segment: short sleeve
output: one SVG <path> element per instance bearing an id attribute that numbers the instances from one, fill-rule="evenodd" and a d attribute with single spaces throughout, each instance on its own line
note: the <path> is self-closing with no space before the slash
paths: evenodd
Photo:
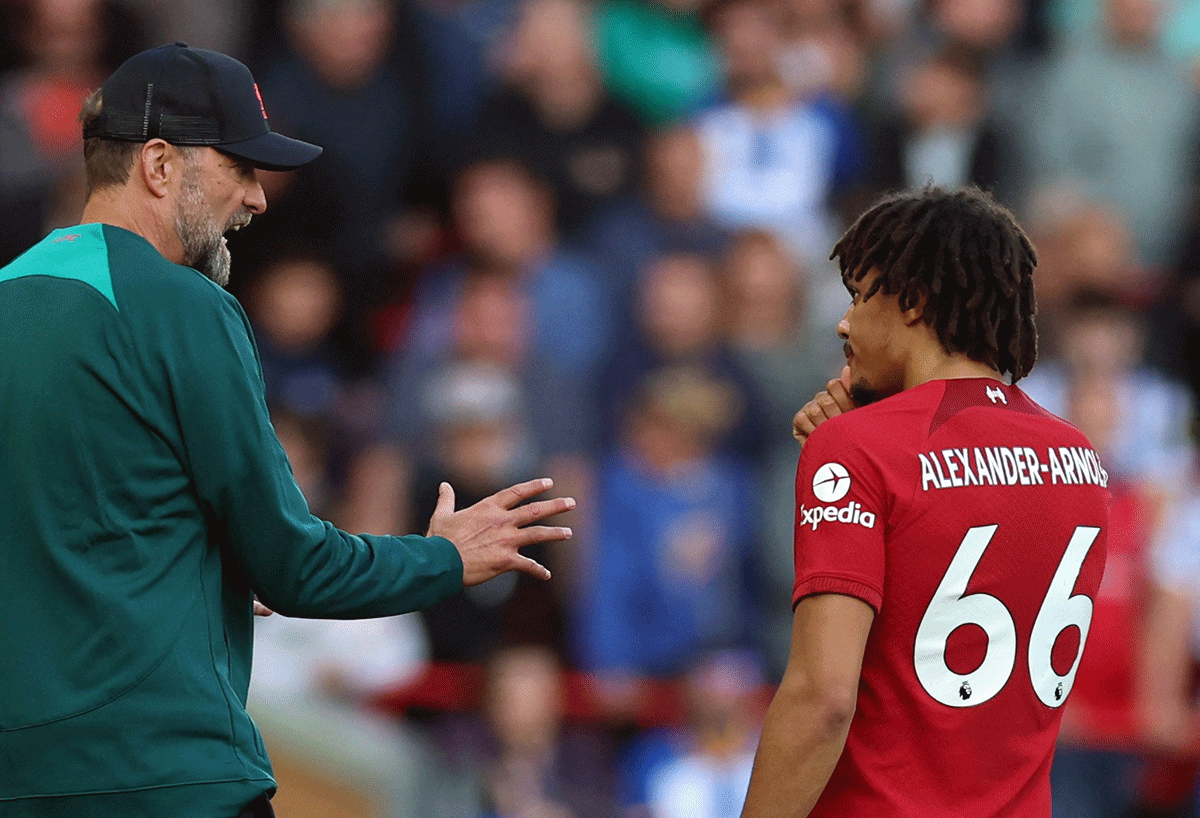
<path id="1" fill-rule="evenodd" d="M 885 563 L 884 525 L 888 506 L 885 481 L 881 470 L 849 430 L 848 425 L 831 421 L 812 434 L 806 443 L 798 464 L 796 483 L 795 550 L 795 578 L 793 605 L 808 594 L 837 593 L 861 599 L 878 612 L 882 603 Z"/>

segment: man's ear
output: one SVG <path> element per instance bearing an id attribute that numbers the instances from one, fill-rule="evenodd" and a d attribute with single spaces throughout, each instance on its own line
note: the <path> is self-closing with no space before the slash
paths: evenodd
<path id="1" fill-rule="evenodd" d="M 140 172 L 140 177 L 147 190 L 157 198 L 165 198 L 170 191 L 173 176 L 181 171 L 182 159 L 178 149 L 161 139 L 156 138 L 144 143 L 138 157 L 138 165 L 135 170 Z"/>
<path id="2" fill-rule="evenodd" d="M 912 326 L 922 320 L 927 301 L 927 294 L 925 290 L 921 289 L 915 298 L 912 306 L 902 312 L 902 317 L 906 326 Z"/>

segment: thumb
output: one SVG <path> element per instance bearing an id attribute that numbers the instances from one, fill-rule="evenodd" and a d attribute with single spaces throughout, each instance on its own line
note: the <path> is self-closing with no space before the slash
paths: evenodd
<path id="1" fill-rule="evenodd" d="M 433 516 L 448 516 L 454 513 L 455 509 L 455 494 L 451 485 L 447 482 L 442 482 L 439 486 L 439 492 L 438 499 Z"/>
<path id="2" fill-rule="evenodd" d="M 455 510 L 455 496 L 452 486 L 447 482 L 442 482 L 439 486 L 439 490 L 438 499 L 425 536 L 432 536 L 435 523 L 444 518 L 451 516 Z"/>
<path id="3" fill-rule="evenodd" d="M 848 392 L 851 388 L 851 371 L 849 365 L 845 365 L 842 370 L 839 377 L 842 384 Z"/>

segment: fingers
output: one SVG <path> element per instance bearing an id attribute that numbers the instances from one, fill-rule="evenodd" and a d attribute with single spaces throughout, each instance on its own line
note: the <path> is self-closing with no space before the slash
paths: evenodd
<path id="1" fill-rule="evenodd" d="M 803 444 L 807 438 L 819 425 L 832 418 L 856 408 L 855 404 L 849 393 L 848 383 L 849 379 L 849 367 L 845 367 L 839 378 L 828 381 L 826 390 L 819 393 L 796 413 L 793 419 L 793 436 Z"/>
<path id="2" fill-rule="evenodd" d="M 799 442 L 803 443 L 812 432 L 815 431 L 816 426 L 802 408 L 793 418 L 793 435 Z"/>
<path id="3" fill-rule="evenodd" d="M 822 403 L 822 407 L 826 412 L 826 417 L 833 417 L 846 413 L 858 405 L 850 395 L 850 391 L 841 382 L 841 378 L 835 378 L 826 385 L 826 390 L 815 398 Z"/>
<path id="4" fill-rule="evenodd" d="M 851 373 L 849 365 L 843 367 L 839 377 L 831 380 L 827 383 L 825 391 L 832 397 L 838 407 L 843 413 L 857 407 L 851 396 Z"/>
<path id="5" fill-rule="evenodd" d="M 253 606 L 253 612 L 255 616 L 266 617 L 271 616 L 274 612 L 258 601 L 254 599 Z"/>
<path id="6" fill-rule="evenodd" d="M 517 563 L 513 568 L 541 580 L 549 580 L 551 577 L 551 572 L 544 566 L 532 559 L 522 555 L 518 557 Z"/>
<path id="7" fill-rule="evenodd" d="M 511 486 L 462 511 L 439 518 L 435 513 L 436 527 L 431 522 L 431 532 L 446 536 L 457 548 L 463 561 L 463 585 L 476 585 L 509 570 L 517 570 L 539 579 L 550 579 L 550 573 L 545 567 L 520 553 L 519 549 L 533 544 L 566 540 L 573 536 L 572 528 L 532 524 L 576 508 L 575 498 L 565 497 L 525 503 L 524 501 L 551 488 L 554 483 L 548 478 L 540 478 Z M 444 494 L 439 500 L 439 510 L 445 501 Z"/>
<path id="8" fill-rule="evenodd" d="M 549 478 L 540 478 L 521 483 L 499 491 L 490 498 L 503 508 L 510 509 L 527 499 L 548 490 L 553 487 L 553 481 Z"/>
<path id="9" fill-rule="evenodd" d="M 570 527 L 556 526 L 533 526 L 525 528 L 517 529 L 512 539 L 513 546 L 517 549 L 533 544 L 567 540 L 573 536 L 573 531 Z"/>
<path id="10" fill-rule="evenodd" d="M 849 391 L 841 379 L 833 379 L 827 385 L 826 393 L 830 397 L 837 409 L 836 414 L 845 413 L 857 407 L 850 395 Z"/>
<path id="11" fill-rule="evenodd" d="M 514 512 L 515 524 L 519 527 L 574 509 L 576 505 L 574 498 L 566 497 L 532 503 L 516 508 Z"/>
<path id="12" fill-rule="evenodd" d="M 800 413 L 806 417 L 814 429 L 825 421 L 842 413 L 832 396 L 827 392 L 821 392 L 801 408 Z"/>
<path id="13" fill-rule="evenodd" d="M 545 567 L 519 552 L 520 548 L 538 543 L 566 540 L 572 536 L 571 528 L 548 526 L 532 526 L 527 528 L 516 528 L 506 531 L 502 539 L 482 547 L 459 549 L 463 560 L 463 583 L 468 586 L 482 583 L 510 570 L 517 570 L 539 579 L 550 579 L 550 573 Z"/>

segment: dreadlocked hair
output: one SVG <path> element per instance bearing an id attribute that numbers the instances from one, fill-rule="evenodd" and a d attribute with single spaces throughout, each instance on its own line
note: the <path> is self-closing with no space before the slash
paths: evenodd
<path id="1" fill-rule="evenodd" d="M 878 292 L 897 296 L 902 311 L 924 302 L 922 316 L 948 352 L 960 353 L 1010 375 L 1014 383 L 1030 372 L 1037 358 L 1036 306 L 1031 275 L 1037 262 L 1036 250 L 1011 213 L 986 193 L 976 188 L 948 191 L 935 187 L 887 196 L 861 215 L 835 246 L 829 258 L 838 260 L 844 281 L 860 281 L 873 268 L 880 273 L 861 298 L 866 299 Z"/>

